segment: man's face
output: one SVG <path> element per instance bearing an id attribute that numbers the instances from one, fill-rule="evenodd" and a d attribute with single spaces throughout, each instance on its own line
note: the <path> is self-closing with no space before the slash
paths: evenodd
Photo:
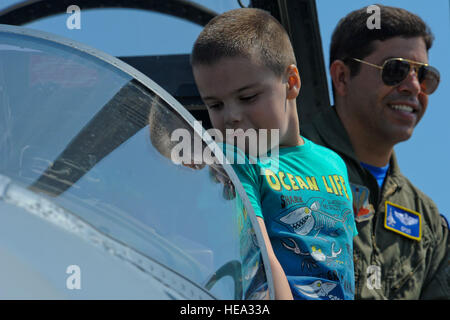
<path id="1" fill-rule="evenodd" d="M 213 127 L 221 131 L 223 137 L 227 138 L 226 129 L 241 129 L 245 131 L 249 129 L 255 129 L 257 133 L 261 129 L 268 129 L 268 135 L 270 139 L 270 129 L 279 129 L 279 145 L 286 143 L 285 138 L 290 126 L 289 113 L 286 109 L 286 86 L 281 77 L 276 76 L 274 72 L 251 59 L 243 57 L 234 57 L 230 58 L 223 58 L 211 65 L 195 65 L 193 71 L 197 86 L 208 111 Z M 270 149 L 270 140 L 267 145 Z"/>
<path id="2" fill-rule="evenodd" d="M 360 64 L 360 73 L 349 80 L 347 95 L 347 105 L 352 109 L 353 121 L 357 121 L 365 127 L 376 139 L 394 144 L 409 139 L 415 127 L 421 119 L 426 110 L 428 102 L 428 96 L 422 92 L 418 78 L 413 67 L 405 80 L 395 86 L 388 86 L 383 83 L 381 76 L 381 70 L 365 64 Z M 428 64 L 428 56 L 424 40 L 420 37 L 410 38 L 395 37 L 384 41 L 374 41 L 375 49 L 373 53 L 362 60 L 381 66 L 388 58 L 403 58 Z"/>

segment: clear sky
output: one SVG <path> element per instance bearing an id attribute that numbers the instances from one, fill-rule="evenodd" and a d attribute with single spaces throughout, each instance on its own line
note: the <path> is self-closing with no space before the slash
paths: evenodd
<path id="1" fill-rule="evenodd" d="M 450 175 L 448 167 L 450 163 L 450 105 L 445 97 L 450 91 L 450 37 L 449 0 L 378 0 L 377 3 L 405 8 L 421 16 L 431 28 L 436 38 L 429 57 L 430 63 L 439 69 L 441 74 L 441 83 L 439 88 L 430 98 L 427 112 L 415 131 L 413 137 L 406 142 L 398 144 L 395 148 L 402 172 L 417 186 L 434 200 L 443 214 L 450 220 L 450 203 L 446 201 L 450 196 Z M 81 10 L 81 30 L 69 30 L 66 25 L 67 14 L 49 18 L 27 25 L 27 27 L 58 34 L 85 43 L 115 56 L 186 53 L 190 52 L 193 42 L 200 31 L 201 27 L 185 21 L 155 13 L 130 10 L 107 9 L 91 11 Z M 351 11 L 374 3 L 366 0 L 347 0 L 343 1 L 327 0 L 317 0 L 317 5 L 326 66 L 328 63 L 328 53 L 331 34 L 339 19 Z M 237 0 L 198 0 L 197 2 L 219 12 L 238 7 Z M 15 0 L 0 0 L 0 10 L 21 1 Z"/>

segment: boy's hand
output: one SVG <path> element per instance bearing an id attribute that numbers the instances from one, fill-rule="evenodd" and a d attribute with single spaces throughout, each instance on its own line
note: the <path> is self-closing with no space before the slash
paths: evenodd
<path id="1" fill-rule="evenodd" d="M 204 168 L 206 164 L 205 163 L 199 164 L 186 163 L 182 163 L 183 166 L 188 167 L 195 170 L 199 170 Z"/>

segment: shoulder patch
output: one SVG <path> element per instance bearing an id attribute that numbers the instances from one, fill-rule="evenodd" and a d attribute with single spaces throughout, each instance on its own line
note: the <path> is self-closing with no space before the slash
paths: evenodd
<path id="1" fill-rule="evenodd" d="M 356 222 L 360 222 L 368 220 L 372 218 L 375 212 L 373 205 L 369 203 L 369 199 L 370 191 L 367 187 L 351 183 L 350 184 L 352 190 L 353 200 L 353 208 Z"/>
<path id="2" fill-rule="evenodd" d="M 422 232 L 422 218 L 420 213 L 414 211 L 393 203 L 386 200 L 385 205 L 385 219 L 384 224 L 386 229 L 390 230 L 408 238 L 419 241 L 421 240 Z"/>

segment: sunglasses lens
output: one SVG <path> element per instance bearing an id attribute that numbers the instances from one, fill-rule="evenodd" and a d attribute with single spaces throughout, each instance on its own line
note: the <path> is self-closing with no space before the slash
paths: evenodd
<path id="1" fill-rule="evenodd" d="M 438 70 L 433 67 L 429 66 L 422 66 L 419 70 L 419 72 L 418 77 L 421 84 L 422 90 L 424 93 L 428 94 L 432 94 L 437 88 L 439 84 L 440 80 L 440 74 Z"/>
<path id="2" fill-rule="evenodd" d="M 390 86 L 396 86 L 406 79 L 411 69 L 411 65 L 415 69 L 417 78 L 421 86 L 421 91 L 426 94 L 431 95 L 437 88 L 440 81 L 440 72 L 435 68 L 421 63 L 399 58 L 393 58 L 386 61 L 383 66 L 381 76 L 385 85 Z M 369 65 L 380 68 L 380 67 L 371 63 L 354 58 L 352 59 Z"/>
<path id="3" fill-rule="evenodd" d="M 387 62 L 384 66 L 382 73 L 382 79 L 385 84 L 389 86 L 393 86 L 403 81 L 407 76 L 410 70 L 410 66 L 408 62 L 399 60 L 392 60 Z"/>

